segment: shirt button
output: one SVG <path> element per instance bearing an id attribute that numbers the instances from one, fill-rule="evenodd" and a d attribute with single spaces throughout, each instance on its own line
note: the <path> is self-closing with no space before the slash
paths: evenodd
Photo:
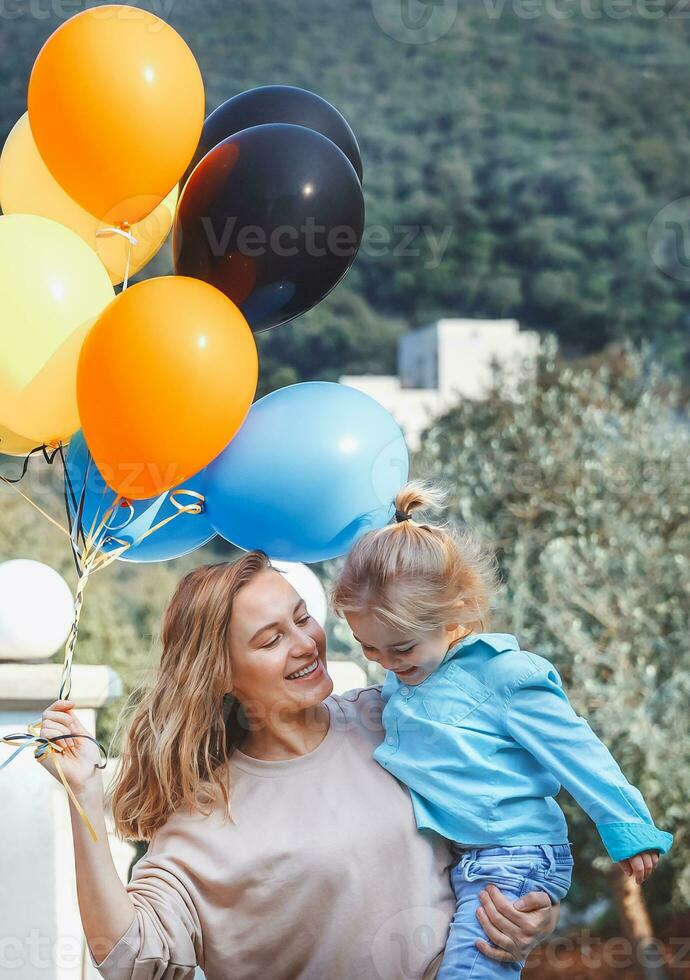
<path id="1" fill-rule="evenodd" d="M 386 739 L 386 743 L 391 746 L 395 745 L 395 740 L 393 736 L 388 736 Z"/>
<path id="2" fill-rule="evenodd" d="M 402 686 L 400 689 L 400 694 L 404 697 L 410 694 L 410 688 L 406 686 Z"/>

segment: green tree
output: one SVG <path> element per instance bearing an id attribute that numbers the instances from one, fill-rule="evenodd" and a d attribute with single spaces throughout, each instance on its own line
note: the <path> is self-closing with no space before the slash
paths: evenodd
<path id="1" fill-rule="evenodd" d="M 525 377 L 517 402 L 504 398 L 498 373 L 493 394 L 483 402 L 464 401 L 429 429 L 414 464 L 416 472 L 449 487 L 451 516 L 478 529 L 497 551 L 504 581 L 494 618 L 494 628 L 516 633 L 523 646 L 552 659 L 561 672 L 572 701 L 614 753 L 628 778 L 641 789 L 659 826 L 675 833 L 675 846 L 642 891 L 627 883 L 623 894 L 617 880 L 589 874 L 590 863 L 602 871 L 610 867 L 592 823 L 567 797 L 564 802 L 579 854 L 572 900 L 582 905 L 614 890 L 624 930 L 645 942 L 645 895 L 657 921 L 674 908 L 690 906 L 690 842 L 685 831 L 690 821 L 690 746 L 687 703 L 690 692 L 690 647 L 686 641 L 690 588 L 690 431 L 681 385 L 663 375 L 646 354 L 627 347 L 593 365 L 560 365 L 550 344 L 535 375 Z"/>
<path id="2" fill-rule="evenodd" d="M 342 109 L 362 146 L 367 227 L 364 245 L 344 282 L 302 328 L 282 327 L 261 346 L 271 359 L 289 338 L 282 373 L 271 378 L 271 364 L 265 364 L 262 389 L 334 371 L 341 356 L 343 372 L 353 373 L 364 347 L 355 336 L 357 323 L 368 320 L 388 351 L 373 352 L 367 371 L 394 357 L 395 333 L 386 328 L 391 318 L 413 328 L 436 316 L 516 317 L 528 328 L 554 332 L 568 349 L 594 352 L 617 338 L 655 338 L 670 364 L 690 369 L 690 333 L 687 328 L 690 282 L 657 269 L 649 253 L 646 231 L 661 208 L 687 196 L 690 138 L 677 120 L 683 118 L 690 74 L 687 46 L 690 27 L 679 0 L 643 3 L 523 4 L 499 0 L 457 4 L 457 17 L 448 32 L 430 44 L 401 44 L 377 25 L 371 0 L 272 0 L 259 4 L 250 0 L 185 0 L 176 4 L 143 0 L 141 5 L 166 17 L 188 42 L 203 71 L 209 111 L 241 90 L 269 83 L 295 84 L 314 90 Z M 0 142 L 26 108 L 26 87 L 32 64 L 43 42 L 77 6 L 70 4 L 11 3 L 2 23 Z M 339 296 L 352 292 L 362 306 L 349 310 L 353 333 L 350 346 L 338 335 L 346 317 Z M 142 278 L 171 272 L 169 248 L 143 270 Z M 443 241 L 439 255 L 429 242 Z M 413 231 L 411 248 L 401 243 Z"/>

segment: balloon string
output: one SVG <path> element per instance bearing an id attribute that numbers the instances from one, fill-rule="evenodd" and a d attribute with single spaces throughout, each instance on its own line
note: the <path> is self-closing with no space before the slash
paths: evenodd
<path id="1" fill-rule="evenodd" d="M 80 576 L 78 581 L 74 599 L 74 613 L 73 620 L 65 647 L 58 699 L 68 700 L 71 692 L 71 671 L 72 661 L 77 639 L 80 619 L 83 603 L 83 594 L 91 571 L 87 568 Z"/>
<path id="2" fill-rule="evenodd" d="M 51 466 L 58 455 L 62 458 L 62 443 L 43 444 L 32 449 L 26 456 L 23 461 L 22 471 L 19 477 L 12 479 L 0 474 L 0 481 L 19 494 L 59 530 L 69 536 L 69 531 L 40 507 L 26 494 L 17 486 L 26 476 L 31 461 L 37 453 L 41 452 L 46 462 Z"/>
<path id="3" fill-rule="evenodd" d="M 102 552 L 103 534 L 113 513 L 122 501 L 120 494 L 112 502 L 103 515 L 96 529 L 89 531 L 86 537 L 82 557 L 81 572 L 75 593 L 74 618 L 71 630 L 65 645 L 61 683 L 58 697 L 68 699 L 71 689 L 71 668 L 83 602 L 83 594 L 90 575 L 110 565 L 126 551 L 163 527 L 184 513 L 193 514 L 202 513 L 204 496 L 192 490 L 180 489 L 170 493 L 170 501 L 176 507 L 176 512 L 152 526 L 134 541 L 127 542 L 109 535 L 109 539 L 120 546 L 109 552 Z M 186 495 L 195 498 L 199 502 L 183 505 L 176 499 L 176 495 Z"/>
<path id="4" fill-rule="evenodd" d="M 38 451 L 42 453 L 45 460 L 48 464 L 52 464 L 61 447 L 61 443 L 53 443 L 49 444 L 42 444 L 31 449 L 26 455 L 23 460 L 22 472 L 19 477 L 12 479 L 5 477 L 1 477 L 5 482 L 13 484 L 19 483 L 26 475 L 31 460 Z"/>
<path id="5" fill-rule="evenodd" d="M 128 222 L 123 222 L 119 227 L 109 226 L 97 230 L 96 237 L 109 237 L 113 235 L 118 235 L 124 237 L 128 243 L 122 289 L 123 293 L 128 288 L 132 251 L 132 247 L 139 244 L 138 240 L 134 237 L 130 230 L 130 226 Z"/>
<path id="6" fill-rule="evenodd" d="M 94 742 L 105 760 L 102 764 L 95 764 L 95 768 L 102 769 L 106 767 L 108 757 L 103 745 L 91 735 L 80 733 L 56 736 L 49 738 L 39 735 L 41 723 L 37 722 L 27 726 L 27 732 L 9 735 L 0 738 L 1 743 L 12 745 L 20 741 L 24 743 L 12 753 L 6 761 L 0 765 L 0 770 L 4 769 L 7 765 L 23 751 L 30 746 L 35 746 L 33 757 L 39 760 L 48 755 L 55 754 L 55 765 L 60 779 L 65 789 L 87 828 L 93 841 L 97 842 L 97 836 L 93 827 L 86 814 L 68 783 L 59 760 L 59 755 L 65 752 L 65 748 L 56 744 L 62 739 L 71 738 L 86 738 Z"/>
<path id="7" fill-rule="evenodd" d="M 70 500 L 74 509 L 77 513 L 81 513 L 81 509 L 83 505 L 83 494 L 82 494 L 78 507 L 69 474 L 65 464 L 65 459 L 62 444 L 60 443 L 59 448 L 59 452 L 63 467 L 64 478 L 63 483 L 63 493 L 69 533 L 71 549 L 77 575 L 79 577 L 79 558 L 77 546 L 77 536 L 78 528 L 76 523 L 72 519 L 72 511 L 70 505 Z"/>
<path id="8" fill-rule="evenodd" d="M 72 533 L 58 524 L 26 495 L 8 481 L 14 490 L 18 492 L 41 513 L 70 537 L 79 571 L 79 576 L 74 601 L 74 618 L 65 646 L 58 698 L 68 700 L 71 690 L 71 669 L 76 645 L 85 589 L 90 575 L 112 563 L 126 551 L 183 514 L 200 514 L 203 510 L 204 498 L 202 494 L 185 488 L 172 491 L 168 497 L 176 510 L 173 514 L 158 522 L 133 541 L 127 542 L 107 534 L 108 523 L 115 511 L 123 502 L 121 495 L 116 496 L 97 523 L 95 517 L 86 535 L 81 527 L 84 493 L 82 492 L 76 520 L 77 538 L 80 531 L 84 548 L 80 553 L 74 542 Z M 36 745 L 35 756 L 39 760 L 45 753 L 62 753 L 64 749 L 53 744 L 60 739 L 70 737 L 87 737 L 96 743 L 105 756 L 105 764 L 96 768 L 104 768 L 108 758 L 107 753 L 95 739 L 87 735 L 56 736 L 51 739 L 39 736 L 41 721 L 27 726 L 27 733 L 20 733 L 0 738 L 0 743 L 11 744 L 23 740 L 25 744 L 18 749 L 0 766 L 1 771 L 25 748 L 32 744 Z M 93 841 L 97 842 L 97 835 L 69 785 L 56 754 L 55 763 L 58 774 L 71 800 L 85 823 Z M 106 553 L 101 550 L 105 539 L 112 541 L 119 546 Z M 184 504 L 177 498 L 183 496 L 192 498 L 192 502 Z M 124 501 L 133 510 L 130 501 Z M 68 475 L 65 467 L 66 480 Z"/>
<path id="9" fill-rule="evenodd" d="M 69 699 L 71 688 L 71 671 L 73 656 L 76 644 L 83 602 L 83 596 L 90 574 L 96 569 L 102 533 L 108 521 L 122 499 L 118 494 L 103 514 L 100 522 L 94 530 L 93 522 L 90 530 L 84 539 L 83 549 L 79 562 L 79 575 L 74 600 L 74 613 L 72 625 L 65 645 L 62 672 L 58 699 Z M 79 549 L 75 549 L 77 556 Z"/>
<path id="10" fill-rule="evenodd" d="M 94 570 L 103 568 L 122 555 L 126 550 L 139 544 L 146 538 L 171 522 L 182 514 L 198 514 L 203 512 L 203 504 L 205 499 L 202 494 L 185 488 L 174 490 L 169 497 L 170 501 L 176 509 L 175 513 L 161 520 L 146 531 L 134 541 L 127 542 L 113 535 L 108 535 L 108 540 L 120 546 L 110 552 L 101 554 L 95 559 Z M 182 504 L 176 499 L 176 495 L 185 495 L 196 499 L 198 503 Z"/>
<path id="11" fill-rule="evenodd" d="M 53 525 L 64 534 L 70 537 L 71 532 L 45 511 L 17 486 L 16 481 L 10 480 L 0 475 L 0 481 L 8 486 L 22 497 Z"/>

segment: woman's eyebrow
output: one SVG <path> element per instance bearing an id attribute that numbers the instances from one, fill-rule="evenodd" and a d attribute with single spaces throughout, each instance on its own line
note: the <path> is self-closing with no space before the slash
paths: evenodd
<path id="1" fill-rule="evenodd" d="M 251 638 L 249 642 L 252 643 L 263 633 L 269 630 L 277 628 L 280 624 L 278 622 L 274 622 L 265 625 L 258 629 L 254 635 Z"/>
<path id="2" fill-rule="evenodd" d="M 280 626 L 280 622 L 272 622 L 259 628 L 251 638 L 249 642 L 252 643 L 263 633 L 269 630 L 275 629 Z M 304 599 L 300 598 L 293 610 L 293 615 L 303 606 L 307 607 Z"/>

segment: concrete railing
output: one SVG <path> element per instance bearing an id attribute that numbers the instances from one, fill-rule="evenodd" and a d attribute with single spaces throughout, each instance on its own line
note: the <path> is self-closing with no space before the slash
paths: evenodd
<path id="1" fill-rule="evenodd" d="M 92 969 L 86 948 L 78 907 L 68 798 L 64 788 L 35 761 L 32 748 L 28 748 L 0 773 L 0 813 L 2 824 L 0 839 L 0 977 L 15 977 L 26 980 L 96 980 L 98 973 Z M 61 677 L 61 664 L 23 663 L 0 663 L 0 736 L 26 731 L 27 725 L 39 720 L 42 712 L 56 697 Z M 88 732 L 94 734 L 98 709 L 115 701 L 122 693 L 120 678 L 106 666 L 75 665 L 72 669 L 72 698 L 75 702 L 75 712 Z M 124 881 L 135 849 L 112 838 L 111 842 L 117 868 Z M 14 751 L 7 744 L 0 747 L 0 764 Z"/>

